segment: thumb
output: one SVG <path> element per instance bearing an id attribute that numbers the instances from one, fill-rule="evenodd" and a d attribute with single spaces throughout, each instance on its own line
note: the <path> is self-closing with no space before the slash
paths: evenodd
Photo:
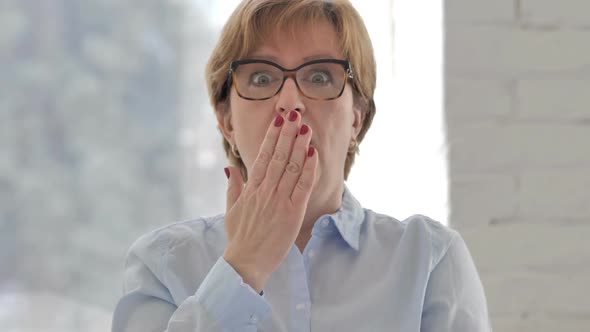
<path id="1" fill-rule="evenodd" d="M 227 197 L 226 214 L 231 209 L 241 194 L 242 190 L 244 186 L 244 181 L 242 177 L 241 173 L 239 169 L 234 167 L 227 167 L 224 169 L 228 180 Z"/>

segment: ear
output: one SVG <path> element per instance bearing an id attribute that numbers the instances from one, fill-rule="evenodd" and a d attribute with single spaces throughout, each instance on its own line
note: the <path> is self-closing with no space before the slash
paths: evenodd
<path id="1" fill-rule="evenodd" d="M 353 108 L 353 125 L 352 123 L 353 129 L 353 134 L 352 138 L 356 138 L 360 132 L 364 123 L 365 116 L 365 112 L 362 111 L 359 107 L 355 106 Z"/>
<path id="2" fill-rule="evenodd" d="M 215 110 L 216 115 L 219 129 L 224 137 L 230 144 L 230 145 L 234 144 L 233 139 L 233 134 L 234 132 L 232 123 L 231 110 L 227 109 L 226 102 L 221 102 L 216 105 Z"/>

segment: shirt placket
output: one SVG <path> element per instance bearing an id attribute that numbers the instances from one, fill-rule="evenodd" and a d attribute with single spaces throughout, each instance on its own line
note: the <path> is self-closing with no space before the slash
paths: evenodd
<path id="1" fill-rule="evenodd" d="M 291 310 L 291 321 L 292 331 L 299 332 L 309 332 L 311 328 L 311 300 L 309 282 L 309 254 L 311 250 L 312 256 L 316 253 L 313 248 L 315 242 L 312 236 L 302 255 L 297 247 L 293 246 L 289 254 L 291 257 L 289 266 L 291 279 L 291 288 L 292 298 L 290 312 Z"/>

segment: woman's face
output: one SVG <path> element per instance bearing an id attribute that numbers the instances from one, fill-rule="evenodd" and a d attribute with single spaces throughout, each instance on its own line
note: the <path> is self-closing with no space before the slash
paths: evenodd
<path id="1" fill-rule="evenodd" d="M 315 191 L 319 186 L 328 190 L 344 180 L 344 164 L 351 139 L 356 137 L 362 125 L 362 112 L 353 105 L 353 94 L 348 81 L 341 96 L 337 99 L 324 101 L 309 99 L 300 93 L 293 79 L 287 79 L 279 93 L 268 100 L 254 101 L 241 98 L 233 87 L 230 96 L 230 110 L 223 118 L 218 118 L 224 136 L 231 144 L 236 146 L 249 174 L 267 130 L 278 113 L 286 117 L 291 110 L 298 110 L 301 116 L 301 125 L 306 124 L 312 129 L 313 135 L 310 143 L 318 150 L 319 161 Z M 316 59 L 343 59 L 343 54 L 339 48 L 336 32 L 331 24 L 317 24 L 316 29 L 302 28 L 294 40 L 289 33 L 277 32 L 274 37 L 262 44 L 251 54 L 247 58 L 270 60 L 285 68 L 295 68 L 306 62 Z"/>

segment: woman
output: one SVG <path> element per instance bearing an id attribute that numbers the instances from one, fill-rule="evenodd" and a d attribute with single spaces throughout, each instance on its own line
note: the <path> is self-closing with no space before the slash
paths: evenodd
<path id="1" fill-rule="evenodd" d="M 489 331 L 489 323 L 484 292 L 469 252 L 459 234 L 424 216 L 415 216 L 402 221 L 362 208 L 344 184 L 359 146 L 374 117 L 375 66 L 371 43 L 361 18 L 348 1 L 296 0 L 252 0 L 242 2 L 227 22 L 207 67 L 208 86 L 226 151 L 232 165 L 224 170 L 228 178 L 227 207 L 224 215 L 173 224 L 143 236 L 131 248 L 126 263 L 125 292 L 114 312 L 113 331 Z"/>

